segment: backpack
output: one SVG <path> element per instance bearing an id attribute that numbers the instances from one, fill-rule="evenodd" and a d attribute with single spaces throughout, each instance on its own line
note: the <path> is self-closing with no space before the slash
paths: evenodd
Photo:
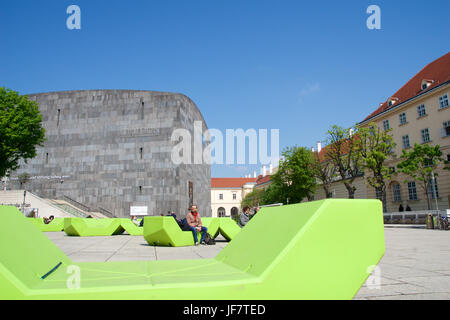
<path id="1" fill-rule="evenodd" d="M 205 236 L 204 240 L 207 245 L 215 245 L 216 243 L 216 242 L 211 236 L 208 232 Z"/>

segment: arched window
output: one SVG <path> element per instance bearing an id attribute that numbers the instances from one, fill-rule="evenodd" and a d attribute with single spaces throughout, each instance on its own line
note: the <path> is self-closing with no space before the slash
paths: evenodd
<path id="1" fill-rule="evenodd" d="M 222 207 L 219 208 L 217 214 L 218 212 L 218 217 L 224 217 L 226 213 L 224 208 Z"/>
<path id="2" fill-rule="evenodd" d="M 233 207 L 231 210 L 231 216 L 232 218 L 236 218 L 239 214 L 239 209 L 237 207 Z"/>
<path id="3" fill-rule="evenodd" d="M 391 185 L 393 186 L 392 187 L 393 195 L 394 202 L 401 202 L 401 192 L 400 185 L 399 183 L 395 183 Z"/>

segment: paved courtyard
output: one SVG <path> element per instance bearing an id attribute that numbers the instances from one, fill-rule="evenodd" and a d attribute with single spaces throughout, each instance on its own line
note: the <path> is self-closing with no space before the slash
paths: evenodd
<path id="1" fill-rule="evenodd" d="M 359 291 L 355 299 L 367 299 L 371 300 L 388 299 L 450 299 L 450 231 L 430 230 L 415 228 L 399 227 L 385 227 L 386 251 L 385 255 L 379 264 L 380 285 L 374 287 L 375 282 L 366 283 Z M 62 233 L 45 233 L 49 238 L 66 254 L 74 261 L 79 262 L 123 261 L 140 260 L 168 260 L 213 258 L 228 243 L 219 236 L 215 246 L 205 246 L 173 248 L 149 246 L 143 238 L 124 235 L 109 237 L 69 237 Z"/>

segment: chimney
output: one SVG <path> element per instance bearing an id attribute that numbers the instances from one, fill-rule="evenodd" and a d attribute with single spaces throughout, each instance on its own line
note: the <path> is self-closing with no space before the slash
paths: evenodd
<path id="1" fill-rule="evenodd" d="M 254 171 L 254 178 L 258 177 L 256 175 L 256 171 Z"/>
<path id="2" fill-rule="evenodd" d="M 317 142 L 317 151 L 319 154 L 322 148 L 322 146 L 321 142 Z"/>
<path id="3" fill-rule="evenodd" d="M 315 148 L 313 146 L 311 149 L 312 152 L 315 152 Z"/>
<path id="4" fill-rule="evenodd" d="M 273 167 L 272 162 L 269 167 L 269 174 L 272 175 L 273 171 Z"/>
<path id="5" fill-rule="evenodd" d="M 263 177 L 266 176 L 266 168 L 265 164 L 262 168 L 262 175 Z"/>

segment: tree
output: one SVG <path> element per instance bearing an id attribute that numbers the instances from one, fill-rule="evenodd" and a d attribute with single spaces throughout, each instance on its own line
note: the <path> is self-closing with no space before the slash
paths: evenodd
<path id="1" fill-rule="evenodd" d="M 358 136 L 355 140 L 357 146 L 356 150 L 360 155 L 361 163 L 363 168 L 369 170 L 369 176 L 367 176 L 367 183 L 381 193 L 381 198 L 383 205 L 383 211 L 387 212 L 387 206 L 386 191 L 387 181 L 391 179 L 393 173 L 391 169 L 385 165 L 386 161 L 389 157 L 395 157 L 393 151 L 396 145 L 392 136 L 388 133 L 392 130 L 385 131 L 380 129 L 372 122 L 369 127 L 359 128 L 358 131 Z"/>
<path id="2" fill-rule="evenodd" d="M 306 148 L 294 146 L 295 147 L 286 148 L 282 153 L 283 158 L 280 162 L 278 170 L 275 174 L 271 176 L 272 183 L 266 191 L 264 200 L 274 203 L 278 202 L 285 203 L 299 203 L 305 198 L 311 199 L 314 193 L 317 183 L 311 168 L 314 160 L 312 152 Z"/>
<path id="3" fill-rule="evenodd" d="M 415 143 L 414 147 L 411 151 L 403 150 L 401 157 L 402 161 L 397 166 L 400 172 L 412 177 L 414 180 L 419 181 L 422 188 L 425 193 L 429 211 L 431 208 L 430 197 L 430 191 L 432 193 L 436 185 L 435 180 L 432 184 L 432 175 L 437 176 L 438 174 L 434 172 L 438 164 L 444 161 L 442 157 L 442 152 L 439 145 L 434 146 L 434 147 L 427 144 L 422 145 Z M 404 183 L 407 183 L 406 179 Z"/>
<path id="4" fill-rule="evenodd" d="M 353 128 L 348 129 L 335 125 L 334 124 L 327 133 L 328 134 L 327 141 L 327 149 L 326 154 L 335 168 L 348 192 L 348 198 L 353 199 L 355 194 L 356 188 L 353 184 L 354 180 L 361 175 L 361 163 L 360 154 L 357 150 L 355 135 Z"/>
<path id="5" fill-rule="evenodd" d="M 324 190 L 326 198 L 331 198 L 332 196 L 330 191 L 331 185 L 335 180 L 336 176 L 336 168 L 327 156 L 327 154 L 322 160 L 320 157 L 319 152 L 313 152 L 313 160 L 311 169 L 316 179 L 320 181 L 321 185 Z"/>
<path id="6" fill-rule="evenodd" d="M 13 171 L 19 168 L 19 160 L 23 159 L 27 164 L 27 160 L 36 156 L 36 146 L 42 146 L 45 140 L 45 130 L 42 126 L 42 117 L 40 113 L 36 102 L 29 100 L 27 96 L 22 96 L 17 92 L 4 88 L 0 88 L 0 177 L 6 176 L 8 172 Z"/>
<path id="7" fill-rule="evenodd" d="M 247 194 L 241 202 L 241 208 L 247 206 L 251 207 L 255 207 L 262 204 L 265 191 L 264 189 L 254 189 L 253 191 Z"/>
<path id="8" fill-rule="evenodd" d="M 25 173 L 20 174 L 18 177 L 19 183 L 20 183 L 20 187 L 22 190 L 22 186 L 26 184 L 30 179 L 30 174 L 29 174 L 25 172 Z"/>

